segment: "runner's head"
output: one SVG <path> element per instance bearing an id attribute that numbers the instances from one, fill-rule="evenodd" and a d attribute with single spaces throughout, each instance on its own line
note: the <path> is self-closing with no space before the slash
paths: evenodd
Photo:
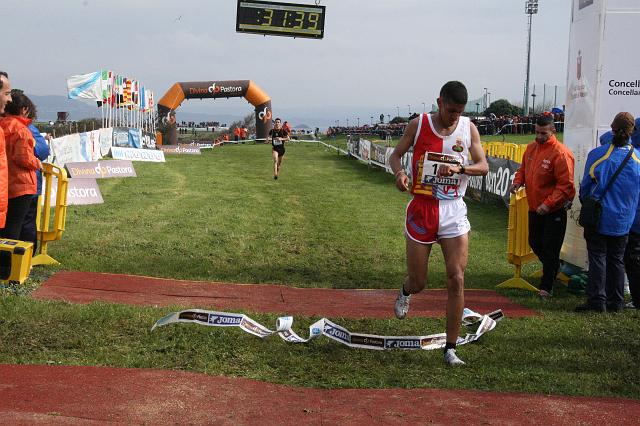
<path id="1" fill-rule="evenodd" d="M 438 112 L 441 123 L 444 127 L 449 127 L 455 124 L 464 111 L 468 98 L 467 90 L 463 83 L 456 81 L 449 81 L 441 88 L 440 95 L 437 101 L 439 110 Z"/>
<path id="2" fill-rule="evenodd" d="M 5 109 L 6 104 L 11 101 L 11 88 L 7 72 L 0 71 L 0 114 L 3 114 Z"/>
<path id="3" fill-rule="evenodd" d="M 535 136 L 535 141 L 541 144 L 546 142 L 555 132 L 555 127 L 553 117 L 549 115 L 543 115 L 537 118 L 535 129 L 536 138 Z"/>
<path id="4" fill-rule="evenodd" d="M 282 127 L 282 123 L 280 118 L 276 118 L 275 121 L 275 127 L 276 129 L 280 129 Z"/>

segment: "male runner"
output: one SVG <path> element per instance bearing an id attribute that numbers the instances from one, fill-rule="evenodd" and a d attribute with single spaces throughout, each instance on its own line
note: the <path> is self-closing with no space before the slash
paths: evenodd
<path id="1" fill-rule="evenodd" d="M 272 148 L 272 155 L 274 162 L 274 179 L 278 180 L 278 177 L 281 167 L 283 157 L 285 153 L 285 148 L 284 143 L 289 140 L 289 136 L 285 129 L 282 127 L 282 123 L 280 118 L 276 118 L 274 128 L 270 129 L 269 136 L 271 140 Z"/>
<path id="2" fill-rule="evenodd" d="M 456 347 L 464 305 L 464 276 L 468 255 L 468 236 L 470 225 L 466 215 L 467 209 L 463 200 L 469 177 L 488 174 L 488 166 L 477 129 L 468 118 L 461 116 L 468 99 L 466 87 L 458 81 L 451 81 L 442 86 L 438 100 L 438 112 L 433 114 L 423 114 L 410 121 L 403 136 L 390 157 L 390 164 L 396 178 L 396 187 L 401 191 L 410 190 L 414 197 L 407 206 L 405 227 L 407 267 L 408 274 L 396 300 L 395 313 L 397 318 L 403 319 L 408 313 L 411 294 L 419 293 L 425 288 L 428 269 L 428 261 L 433 243 L 438 242 L 441 246 L 446 266 L 448 295 L 446 312 L 447 320 L 444 359 L 448 365 L 461 365 L 465 363 L 456 356 Z M 413 178 L 411 182 L 401 164 L 401 157 L 413 147 L 412 174 Z"/>

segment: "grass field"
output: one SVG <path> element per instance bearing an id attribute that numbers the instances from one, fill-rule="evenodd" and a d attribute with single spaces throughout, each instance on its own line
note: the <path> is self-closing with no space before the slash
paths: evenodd
<path id="1" fill-rule="evenodd" d="M 313 144 L 290 144 L 280 180 L 272 180 L 269 145 L 226 146 L 197 156 L 168 156 L 165 164 L 135 163 L 138 178 L 99 180 L 105 204 L 69 207 L 64 239 L 50 245 L 50 252 L 66 269 L 123 273 L 189 279 L 282 284 L 303 287 L 350 288 L 397 288 L 404 276 L 403 213 L 409 197 L 395 190 L 392 176 Z M 440 352 L 384 352 L 349 349 L 323 338 L 306 345 L 287 344 L 276 337 L 264 341 L 235 329 L 215 329 L 192 325 L 173 325 L 149 332 L 152 323 L 176 308 L 144 308 L 106 304 L 76 305 L 31 300 L 27 292 L 54 270 L 36 268 L 35 279 L 15 294 L 12 288 L 0 291 L 0 362 L 85 365 L 175 369 L 236 376 L 312 387 L 434 387 L 640 398 L 640 344 L 637 339 L 639 314 L 636 310 L 615 315 L 577 315 L 570 311 L 583 300 L 559 288 L 552 300 L 544 302 L 527 293 L 500 291 L 515 300 L 540 312 L 535 318 L 506 319 L 477 343 L 460 347 L 461 357 L 471 365 L 454 371 L 443 366 Z M 505 260 L 507 210 L 469 201 L 469 213 L 472 229 L 466 288 L 490 288 L 512 276 L 512 268 Z M 427 334 L 444 331 L 444 319 L 358 320 L 330 318 L 353 331 L 388 335 Z M 433 250 L 429 287 L 443 287 L 445 279 L 441 250 Z M 244 313 L 272 328 L 277 314 Z M 317 318 L 297 317 L 293 327 L 301 333 Z"/>

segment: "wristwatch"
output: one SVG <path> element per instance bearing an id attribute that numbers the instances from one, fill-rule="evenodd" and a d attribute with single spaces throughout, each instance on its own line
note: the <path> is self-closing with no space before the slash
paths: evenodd
<path id="1" fill-rule="evenodd" d="M 460 169 L 459 174 L 465 174 L 465 170 L 466 171 L 464 166 L 462 165 L 460 165 Z"/>

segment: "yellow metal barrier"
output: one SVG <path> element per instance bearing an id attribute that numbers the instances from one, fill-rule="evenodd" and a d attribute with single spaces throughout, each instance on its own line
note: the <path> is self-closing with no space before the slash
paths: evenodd
<path id="1" fill-rule="evenodd" d="M 511 195 L 509 209 L 507 261 L 515 266 L 515 273 L 514 277 L 496 286 L 500 288 L 518 288 L 537 292 L 538 289 L 522 278 L 522 265 L 533 261 L 538 258 L 533 252 L 528 243 L 528 204 L 525 191 L 522 187 L 515 195 Z"/>
<path id="2" fill-rule="evenodd" d="M 65 228 L 67 205 L 67 194 L 68 180 L 66 171 L 64 169 L 52 164 L 47 163 L 43 163 L 42 176 L 43 174 L 43 191 L 44 203 L 38 203 L 38 208 L 36 221 L 37 225 L 37 232 L 39 244 L 38 254 L 33 257 L 32 261 L 32 265 L 51 265 L 60 264 L 48 254 L 48 242 L 60 240 Z M 51 205 L 53 177 L 57 179 L 55 206 Z M 51 216 L 52 206 L 54 209 L 53 219 Z"/>

